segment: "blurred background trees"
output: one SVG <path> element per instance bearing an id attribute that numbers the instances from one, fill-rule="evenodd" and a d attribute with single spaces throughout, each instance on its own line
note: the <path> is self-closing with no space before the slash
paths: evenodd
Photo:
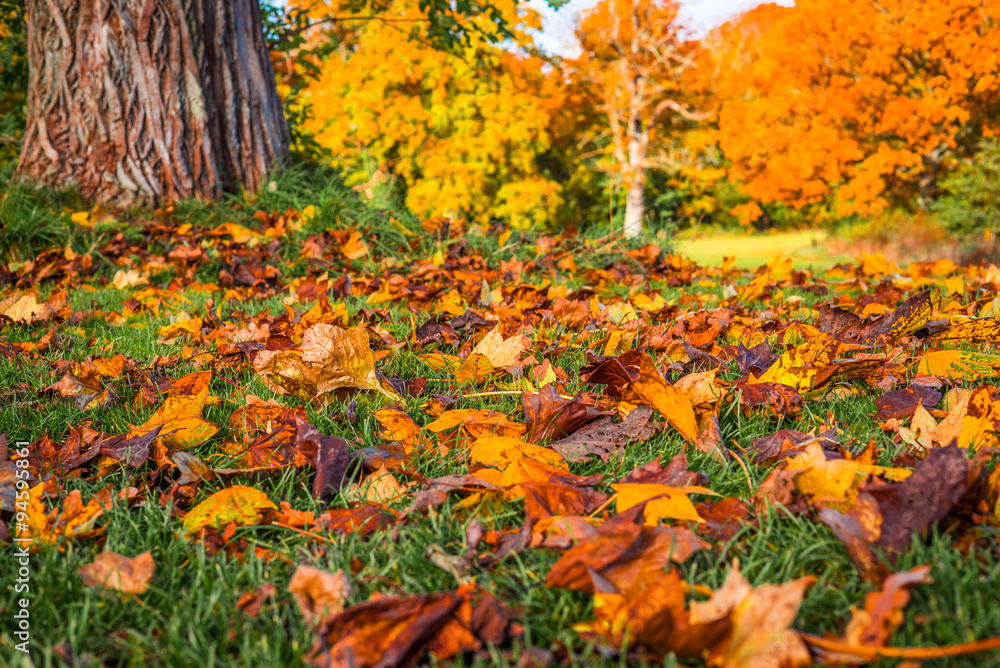
<path id="1" fill-rule="evenodd" d="M 603 235 L 643 221 L 652 235 L 683 228 L 784 228 L 894 225 L 903 217 L 971 238 L 999 229 L 1000 7 L 986 0 L 798 0 L 793 8 L 764 4 L 704 34 L 690 31 L 678 21 L 676 0 L 604 0 L 580 17 L 579 56 L 548 55 L 535 46 L 539 16 L 514 0 L 459 4 L 410 0 L 290 0 L 261 4 L 265 35 L 297 158 L 334 164 L 355 188 L 371 197 L 398 200 L 421 218 L 444 215 L 517 228 L 568 227 Z M 13 174 L 24 124 L 26 71 L 23 0 L 0 0 L 0 180 Z"/>

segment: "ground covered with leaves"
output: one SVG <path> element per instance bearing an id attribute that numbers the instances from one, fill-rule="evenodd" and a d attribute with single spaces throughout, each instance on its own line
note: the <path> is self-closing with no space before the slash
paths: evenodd
<path id="1" fill-rule="evenodd" d="M 937 262 L 898 267 L 876 256 L 811 273 L 779 258 L 755 270 L 700 266 L 654 245 L 482 229 L 444 220 L 411 221 L 374 209 L 345 207 L 343 191 L 327 190 L 213 207 L 191 204 L 116 221 L 102 212 L 47 210 L 43 194 L 20 192 L 22 211 L 62 224 L 50 237 L 21 226 L 29 254 L 0 268 L 1 536 L 8 565 L 27 547 L 28 573 L 4 567 L 0 647 L 7 664 L 29 665 L 14 617 L 27 597 L 33 665 L 248 665 L 387 666 L 415 664 L 806 666 L 812 664 L 987 665 L 1000 661 L 999 422 L 999 268 Z"/>

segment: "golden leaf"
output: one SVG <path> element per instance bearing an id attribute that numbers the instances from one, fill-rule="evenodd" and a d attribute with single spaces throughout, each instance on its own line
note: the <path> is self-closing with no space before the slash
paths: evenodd
<path id="1" fill-rule="evenodd" d="M 704 522 L 687 495 L 691 493 L 716 494 L 710 490 L 699 486 L 676 487 L 660 484 L 636 483 L 624 483 L 611 486 L 617 494 L 616 502 L 619 514 L 649 499 L 654 499 L 647 504 L 644 513 L 644 523 L 653 525 L 664 519 Z"/>
<path id="2" fill-rule="evenodd" d="M 527 443 L 516 438 L 500 436 L 491 436 L 477 439 L 472 445 L 470 451 L 470 462 L 503 469 L 512 463 L 520 459 L 529 458 L 548 464 L 557 465 L 564 461 L 562 456 L 550 449 Z"/>
<path id="3" fill-rule="evenodd" d="M 184 519 L 183 526 L 186 534 L 191 535 L 207 527 L 220 527 L 232 522 L 239 526 L 257 525 L 262 518 L 264 509 L 278 509 L 261 490 L 235 484 L 212 495 L 193 508 Z"/>
<path id="4" fill-rule="evenodd" d="M 682 436 L 690 442 L 694 442 L 699 434 L 696 417 L 690 401 L 684 394 L 673 386 L 669 385 L 649 358 L 643 354 L 640 365 L 640 378 L 631 384 L 631 388 L 645 404 L 657 409 Z"/>

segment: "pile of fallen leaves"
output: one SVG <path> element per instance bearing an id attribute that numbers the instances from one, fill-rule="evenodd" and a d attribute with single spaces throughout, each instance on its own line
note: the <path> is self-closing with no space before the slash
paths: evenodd
<path id="1" fill-rule="evenodd" d="M 518 600 L 501 600 L 476 584 L 506 561 L 527 550 L 548 550 L 558 557 L 533 586 L 575 590 L 593 597 L 574 622 L 579 642 L 638 659 L 697 657 L 712 666 L 804 666 L 816 662 L 857 665 L 883 657 L 918 661 L 1000 648 L 997 638 L 944 647 L 900 648 L 886 644 L 904 618 L 910 590 L 929 581 L 929 566 L 895 572 L 901 554 L 936 530 L 959 545 L 998 551 L 1000 389 L 988 383 L 1000 374 L 1000 267 L 917 262 L 904 269 L 871 255 L 816 275 L 779 259 L 752 272 L 701 267 L 650 244 L 602 266 L 590 248 L 561 236 L 522 241 L 521 253 L 484 257 L 439 220 L 424 225 L 439 241 L 433 257 L 374 261 L 359 230 L 328 231 L 303 240 L 295 272 L 271 261 L 301 214 L 262 215 L 260 231 L 228 223 L 206 232 L 165 220 L 149 222 L 140 243 L 117 236 L 99 250 L 105 270 L 94 256 L 57 249 L 0 271 L 0 354 L 49 376 L 43 392 L 8 387 L 19 402 L 71 402 L 80 419 L 22 448 L 0 444 L 0 539 L 31 538 L 33 551 L 61 549 L 69 540 L 104 545 L 102 517 L 110 509 L 160 503 L 175 518 L 177 535 L 228 559 L 282 559 L 296 567 L 287 589 L 316 638 L 304 658 L 316 665 L 402 665 L 431 656 L 440 661 L 512 646 L 522 632 Z M 752 587 L 734 561 L 721 588 L 688 584 L 678 567 L 699 551 L 725 551 L 735 534 L 790 515 L 829 527 L 873 589 L 834 637 L 796 631 L 796 615 L 814 577 Z M 321 550 L 335 549 L 337 535 L 365 536 L 373 550 L 392 550 L 401 528 L 447 505 L 463 513 L 465 543 L 459 551 L 429 545 L 426 560 L 454 577 L 454 589 L 413 595 L 389 584 L 366 600 L 355 601 L 355 572 L 328 572 L 260 545 L 269 528 L 295 531 Z M 734 421 L 751 417 L 777 426 L 826 399 L 873 396 L 882 438 L 860 442 L 829 412 L 810 433 L 781 427 L 743 447 L 731 435 Z M 141 597 L 157 573 L 150 552 L 129 557 L 104 550 L 77 574 L 84 584 Z M 92 338 L 72 351 L 64 338 L 100 319 L 125 333 L 151 315 L 170 319 L 155 332 L 160 353 L 141 360 L 118 354 L 114 340 Z M 307 416 L 316 406 L 345 424 L 376 420 L 378 446 L 365 447 L 319 430 Z M 745 495 L 724 496 L 704 471 L 690 470 L 688 452 L 746 479 Z M 292 471 L 312 492 L 311 509 L 270 496 L 271 480 Z M 104 431 L 100 415 L 126 403 L 145 420 L 117 433 Z M 118 309 L 82 308 L 73 293 L 98 288 L 122 293 Z M 76 478 L 94 483 L 123 470 L 130 484 L 104 487 L 87 499 L 63 486 Z M 663 433 L 683 444 L 670 460 L 641 456 L 646 441 Z M 245 593 L 239 607 L 251 616 L 280 596 L 274 585 Z M 574 647 L 522 648 L 522 655 L 538 663 L 566 659 Z M 516 507 L 518 520 L 490 528 L 479 514 L 498 507 Z M 520 410 L 493 410 L 489 402 L 518 397 Z M 255 309 L 255 300 L 280 297 L 284 309 Z M 210 266 L 223 266 L 211 283 L 196 279 Z M 224 424 L 207 416 L 225 404 L 230 412 Z M 626 454 L 639 453 L 640 465 L 621 471 Z M 212 394 L 219 379 L 231 388 L 227 398 Z M 209 295 L 204 307 L 193 307 L 190 294 Z M 252 544 L 239 529 L 262 527 Z M 448 473 L 429 478 L 427 461 Z"/>

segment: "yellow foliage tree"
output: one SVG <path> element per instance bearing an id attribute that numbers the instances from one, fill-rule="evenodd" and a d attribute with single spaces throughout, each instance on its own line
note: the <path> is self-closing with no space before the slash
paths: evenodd
<path id="1" fill-rule="evenodd" d="M 424 17 L 416 0 L 394 0 L 373 20 L 357 21 L 353 30 L 343 29 L 350 21 L 337 24 L 339 47 L 322 65 L 320 76 L 306 88 L 302 101 L 312 105 L 313 115 L 307 126 L 320 144 L 331 151 L 338 165 L 352 173 L 356 183 L 383 174 L 405 180 L 407 206 L 420 216 L 451 214 L 481 220 L 501 216 L 518 228 L 550 222 L 561 203 L 560 185 L 542 174 L 537 158 L 550 148 L 549 124 L 563 103 L 565 89 L 555 71 L 547 70 L 545 60 L 527 52 L 533 45 L 527 30 L 541 26 L 537 14 L 508 0 L 495 3 L 514 34 L 513 44 L 496 45 L 496 26 L 484 17 L 464 19 L 480 23 L 467 41 L 451 50 L 438 49 L 411 35 L 408 26 Z M 325 15 L 350 16 L 348 7 L 333 0 L 309 3 L 317 17 Z"/>

